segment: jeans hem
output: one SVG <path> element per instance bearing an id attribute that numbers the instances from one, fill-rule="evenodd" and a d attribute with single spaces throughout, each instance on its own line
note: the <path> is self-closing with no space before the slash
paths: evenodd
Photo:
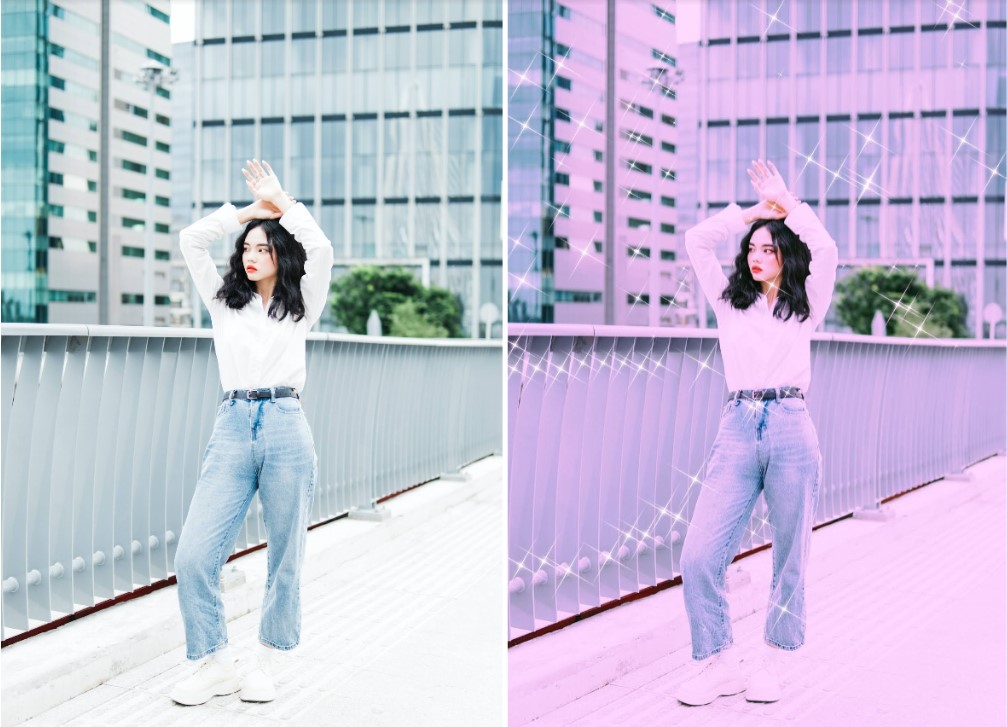
<path id="1" fill-rule="evenodd" d="M 186 654 L 186 658 L 193 661 L 202 659 L 207 656 L 216 652 L 224 647 L 228 646 L 228 642 L 225 638 L 225 640 L 195 656 Z"/>
<path id="2" fill-rule="evenodd" d="M 797 645 L 789 646 L 785 646 L 778 643 L 772 640 L 767 638 L 765 639 L 766 643 L 776 647 L 782 650 L 793 651 L 798 649 L 802 647 L 804 643 L 803 641 Z"/>
<path id="3" fill-rule="evenodd" d="M 704 656 L 700 656 L 698 657 L 694 655 L 692 657 L 694 661 L 702 661 L 711 657 L 725 650 L 734 644 L 733 640 L 731 640 L 714 649 L 709 652 Z"/>
<path id="4" fill-rule="evenodd" d="M 262 644 L 269 646 L 278 650 L 288 651 L 293 649 L 300 644 L 298 640 L 292 644 L 284 646 L 275 643 L 263 638 L 260 635 L 259 639 Z"/>

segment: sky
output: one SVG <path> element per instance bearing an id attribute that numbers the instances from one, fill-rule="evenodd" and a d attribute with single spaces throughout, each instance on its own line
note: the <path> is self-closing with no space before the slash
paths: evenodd
<path id="1" fill-rule="evenodd" d="M 170 23 L 171 43 L 192 41 L 194 36 L 195 0 L 171 0 L 170 13 Z"/>
<path id="2" fill-rule="evenodd" d="M 172 43 L 192 41 L 194 34 L 195 0 L 171 0 L 171 39 Z M 699 38 L 699 28 L 700 0 L 678 0 L 675 11 L 679 43 L 696 42 Z"/>

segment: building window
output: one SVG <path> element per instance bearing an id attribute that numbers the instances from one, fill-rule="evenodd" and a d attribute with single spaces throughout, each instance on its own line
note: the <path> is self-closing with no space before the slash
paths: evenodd
<path id="1" fill-rule="evenodd" d="M 674 208 L 675 206 L 675 199 L 670 197 L 665 196 L 661 196 L 660 201 L 661 205 Z"/>
<path id="2" fill-rule="evenodd" d="M 578 303 L 594 303 L 601 302 L 603 293 L 595 291 L 579 291 L 555 290 L 554 294 L 556 303 L 565 303 L 569 302 Z"/>
<path id="3" fill-rule="evenodd" d="M 652 57 L 657 60 L 662 62 L 672 67 L 676 67 L 676 62 L 675 58 L 657 49 L 652 49 Z"/>
<path id="4" fill-rule="evenodd" d="M 599 211 L 594 211 L 593 214 L 593 218 L 595 222 L 599 223 L 603 221 L 603 213 Z"/>
<path id="5" fill-rule="evenodd" d="M 569 174 L 560 172 L 556 172 L 555 176 L 555 180 L 556 184 L 569 185 Z"/>
<path id="6" fill-rule="evenodd" d="M 564 77 L 558 75 L 555 77 L 556 85 L 559 87 L 568 90 L 572 90 L 572 84 L 570 80 Z"/>
<path id="7" fill-rule="evenodd" d="M 649 147 L 653 147 L 653 138 L 629 129 L 621 131 L 624 139 Z"/>
<path id="8" fill-rule="evenodd" d="M 49 302 L 66 302 L 77 303 L 96 302 L 97 297 L 95 291 L 48 290 L 48 296 Z"/>
<path id="9" fill-rule="evenodd" d="M 676 252 L 667 250 L 662 250 L 660 253 L 660 257 L 661 261 L 675 261 L 676 257 Z"/>
<path id="10" fill-rule="evenodd" d="M 628 245 L 627 248 L 627 253 L 629 257 L 636 258 L 644 258 L 649 259 L 651 256 L 651 249 L 648 247 Z"/>
<path id="11" fill-rule="evenodd" d="M 661 119 L 662 123 L 673 127 L 677 126 L 677 118 L 666 114 L 662 114 Z"/>
<path id="12" fill-rule="evenodd" d="M 638 218 L 630 217 L 627 220 L 628 227 L 634 229 L 646 227 L 646 228 L 650 228 L 650 220 Z"/>
<path id="13" fill-rule="evenodd" d="M 677 176 L 675 171 L 670 169 L 662 168 L 661 173 L 662 177 L 666 180 L 676 180 Z"/>
<path id="14" fill-rule="evenodd" d="M 651 6 L 653 12 L 661 19 L 670 22 L 671 24 L 675 24 L 675 16 L 671 13 L 656 5 Z"/>
<path id="15" fill-rule="evenodd" d="M 630 110 L 646 118 L 654 118 L 654 111 L 651 109 L 630 101 L 622 100 L 621 104 L 624 110 Z"/>
<path id="16" fill-rule="evenodd" d="M 648 164 L 634 160 L 626 160 L 625 164 L 628 169 L 646 174 L 651 174 L 653 167 Z"/>
<path id="17" fill-rule="evenodd" d="M 626 194 L 628 199 L 644 201 L 652 201 L 652 194 L 646 191 L 629 188 L 623 188 L 623 190 Z"/>
<path id="18" fill-rule="evenodd" d="M 117 129 L 116 132 L 116 136 L 128 142 L 143 146 L 147 146 L 147 138 L 145 137 L 125 130 Z"/>
<path id="19" fill-rule="evenodd" d="M 636 294 L 628 293 L 627 296 L 627 304 L 632 305 L 636 305 L 640 304 L 645 305 L 649 305 L 650 299 L 647 293 Z"/>
<path id="20" fill-rule="evenodd" d="M 666 223 L 660 223 L 660 232 L 667 234 L 675 234 L 676 228 L 674 224 Z M 673 251 L 670 255 L 674 256 Z M 670 258 L 674 260 L 674 257 Z"/>

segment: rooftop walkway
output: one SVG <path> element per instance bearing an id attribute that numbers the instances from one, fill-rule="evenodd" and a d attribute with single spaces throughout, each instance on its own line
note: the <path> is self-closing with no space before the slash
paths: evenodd
<path id="1" fill-rule="evenodd" d="M 339 725 L 503 725 L 505 690 L 504 612 L 505 595 L 502 457 L 488 457 L 464 469 L 468 482 L 436 480 L 385 502 L 391 517 L 381 523 L 346 518 L 310 531 L 302 585 L 302 645 L 283 656 L 276 701 L 265 704 L 243 703 L 235 693 L 195 707 L 179 707 L 168 698 L 171 687 L 187 673 L 175 585 L 124 603 L 3 649 L 3 725 L 78 727 L 198 725 L 255 727 Z M 265 567 L 265 549 L 232 561 L 247 577 L 225 593 L 230 641 L 240 647 L 255 644 Z M 53 698 L 52 688 L 80 693 L 25 721 L 19 714 Z"/>
<path id="2" fill-rule="evenodd" d="M 705 707 L 686 707 L 673 698 L 674 690 L 693 670 L 681 587 L 674 587 L 602 613 L 510 649 L 510 725 L 558 726 L 685 725 L 856 727 L 903 725 L 992 727 L 1007 724 L 1005 717 L 1005 579 L 1005 509 L 1006 459 L 1000 455 L 968 468 L 969 480 L 940 480 L 886 504 L 892 518 L 885 522 L 848 518 L 814 531 L 807 585 L 808 623 L 806 646 L 782 657 L 783 700 L 772 704 L 748 703 L 743 694 L 720 698 Z M 768 549 L 732 564 L 729 577 L 735 647 L 749 653 L 761 641 L 771 577 L 771 553 Z"/>

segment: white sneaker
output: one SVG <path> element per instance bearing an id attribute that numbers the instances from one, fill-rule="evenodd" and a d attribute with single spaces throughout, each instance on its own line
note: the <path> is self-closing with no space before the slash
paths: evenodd
<path id="1" fill-rule="evenodd" d="M 780 700 L 782 693 L 778 673 L 779 658 L 776 649 L 767 646 L 763 648 L 760 654 L 755 660 L 754 669 L 748 677 L 746 689 L 746 700 L 752 702 L 774 702 Z"/>
<path id="2" fill-rule="evenodd" d="M 214 696 L 220 696 L 232 694 L 240 689 L 240 685 L 233 660 L 222 661 L 211 654 L 203 659 L 191 675 L 174 686 L 170 694 L 171 699 L 180 704 L 190 706 L 202 704 Z"/>
<path id="3" fill-rule="evenodd" d="M 240 700 L 248 702 L 268 702 L 275 700 L 275 686 L 272 675 L 272 659 L 263 651 L 263 647 L 259 647 L 252 660 L 250 669 L 241 678 L 241 685 Z"/>
<path id="4" fill-rule="evenodd" d="M 738 657 L 729 650 L 719 653 L 704 661 L 700 672 L 679 686 L 675 694 L 676 698 L 682 703 L 693 706 L 705 705 L 713 701 L 718 697 L 737 694 L 745 690 L 745 680 L 740 668 Z"/>

